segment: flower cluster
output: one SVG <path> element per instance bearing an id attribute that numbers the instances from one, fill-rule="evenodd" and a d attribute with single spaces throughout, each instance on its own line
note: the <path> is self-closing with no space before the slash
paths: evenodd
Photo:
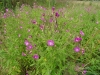
<path id="1" fill-rule="evenodd" d="M 82 50 L 80 48 L 79 46 L 76 46 L 74 49 L 75 52 L 78 52 L 81 50 L 82 55 L 83 54 L 84 54 L 85 51 L 82 47 Z M 79 44 L 80 46 L 80 42 L 82 41 L 82 38 L 78 36 L 74 38 L 74 42 Z M 84 32 L 82 31 L 80 31 L 80 35 L 84 36 Z"/>
<path id="2" fill-rule="evenodd" d="M 32 50 L 33 48 L 32 44 L 27 40 L 26 39 L 24 43 L 26 46 L 27 51 L 28 50 Z"/>

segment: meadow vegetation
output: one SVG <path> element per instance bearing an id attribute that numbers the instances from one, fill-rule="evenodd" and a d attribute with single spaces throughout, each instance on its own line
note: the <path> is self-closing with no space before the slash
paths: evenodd
<path id="1" fill-rule="evenodd" d="M 98 5 L 94 5 L 92 2 L 88 4 L 85 4 L 85 2 L 81 4 L 70 2 L 71 3 L 67 3 L 65 7 L 61 7 L 53 6 L 47 7 L 35 4 L 34 2 L 32 6 L 25 4 L 21 5 L 21 7 L 16 7 L 14 11 L 12 9 L 6 8 L 5 12 L 0 11 L 0 75 L 99 75 L 100 73 L 100 16 L 100 6 Z"/>

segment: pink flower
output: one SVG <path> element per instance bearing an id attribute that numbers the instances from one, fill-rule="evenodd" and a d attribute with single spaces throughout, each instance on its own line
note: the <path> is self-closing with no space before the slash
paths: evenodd
<path id="1" fill-rule="evenodd" d="M 7 17 L 6 13 L 4 13 L 3 18 L 6 18 Z"/>
<path id="2" fill-rule="evenodd" d="M 77 36 L 76 38 L 75 36 L 74 42 L 79 42 L 83 39 L 81 37 Z"/>
<path id="3" fill-rule="evenodd" d="M 47 22 L 46 21 L 44 17 L 41 17 L 41 19 L 43 22 Z"/>
<path id="4" fill-rule="evenodd" d="M 40 25 L 40 29 L 43 30 L 44 29 L 44 25 Z"/>
<path id="5" fill-rule="evenodd" d="M 34 54 L 33 57 L 35 60 L 39 59 L 39 55 L 38 54 Z"/>
<path id="6" fill-rule="evenodd" d="M 6 12 L 8 12 L 8 9 L 6 9 Z"/>
<path id="7" fill-rule="evenodd" d="M 83 73 L 83 75 L 87 73 L 87 70 L 83 70 L 82 75 Z"/>
<path id="8" fill-rule="evenodd" d="M 36 20 L 34 20 L 30 21 L 34 24 L 37 24 Z"/>
<path id="9" fill-rule="evenodd" d="M 48 40 L 47 43 L 48 46 L 54 46 L 54 41 L 52 40 Z"/>
<path id="10" fill-rule="evenodd" d="M 33 48 L 33 47 L 30 43 L 27 47 L 26 45 L 26 49 L 28 50 L 32 50 Z"/>
<path id="11" fill-rule="evenodd" d="M 27 40 L 25 40 L 24 44 L 27 46 L 31 43 Z"/>
<path id="12" fill-rule="evenodd" d="M 52 7 L 52 11 L 56 10 L 55 9 L 55 7 Z"/>
<path id="13" fill-rule="evenodd" d="M 29 75 L 27 72 L 26 75 Z"/>
<path id="14" fill-rule="evenodd" d="M 75 47 L 74 50 L 75 52 L 79 52 L 80 50 L 80 48 L 79 47 Z"/>
<path id="15" fill-rule="evenodd" d="M 80 31 L 80 35 L 84 36 L 84 32 L 82 31 Z"/>
<path id="16" fill-rule="evenodd" d="M 42 16 L 45 16 L 45 13 L 43 13 Z"/>
<path id="17" fill-rule="evenodd" d="M 53 22 L 53 20 L 54 19 L 50 18 L 49 22 Z"/>
<path id="18" fill-rule="evenodd" d="M 85 50 L 83 48 L 81 52 L 82 52 L 83 55 L 85 52 Z"/>

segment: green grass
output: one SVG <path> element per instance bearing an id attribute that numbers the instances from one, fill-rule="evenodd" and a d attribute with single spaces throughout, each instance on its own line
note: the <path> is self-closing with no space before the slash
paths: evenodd
<path id="1" fill-rule="evenodd" d="M 1 61 L 0 71 L 1 75 L 25 75 L 27 70 L 29 75 L 74 75 L 78 74 L 82 75 L 83 70 L 87 70 L 86 75 L 99 75 L 100 67 L 99 69 L 100 63 L 100 46 L 99 48 L 100 40 L 100 34 L 99 36 L 100 30 L 100 16 L 99 18 L 100 13 L 99 6 L 93 5 L 79 5 L 72 3 L 74 4 L 69 4 L 68 6 L 61 8 L 55 10 L 55 12 L 58 12 L 60 16 L 55 18 L 55 14 L 52 14 L 52 10 L 48 7 L 47 10 L 45 10 L 41 8 L 31 8 L 31 7 L 27 5 L 23 5 L 22 8 L 16 8 L 15 12 L 11 12 L 9 9 L 6 13 L 7 18 L 1 18 L 2 24 L 1 22 L 2 28 L 2 34 L 4 38 L 1 39 L 3 43 L 1 44 L 0 45 L 2 45 L 0 52 L 0 63 Z M 33 47 L 33 49 L 31 50 L 27 50 L 25 44 L 24 45 L 25 40 L 26 39 L 30 42 Z M 78 43 L 74 42 L 74 38 L 78 36 L 82 38 L 82 40 Z M 54 42 L 54 46 L 48 46 L 47 43 L 48 40 L 53 40 Z M 39 55 L 39 59 L 35 60 L 33 57 L 34 53 Z M 81 50 L 79 52 L 75 52 L 74 49 L 77 45 L 80 49 Z M 45 22 L 41 20 L 41 17 L 44 12 L 45 14 Z M 80 31 L 84 31 L 84 36 L 80 35 Z M 34 24 L 30 21 L 35 20 L 36 20 L 37 24 Z M 44 25 L 44 29 L 42 31 L 40 28 L 41 25 Z M 49 22 L 49 21 L 51 17 L 54 21 L 53 23 Z M 27 56 L 22 56 L 23 51 L 26 55 Z M 84 54 L 82 54 L 82 49 L 84 49 Z M 0 15 L 3 17 L 3 13 Z M 65 31 L 69 29 L 69 32 Z M 29 33 L 28 29 L 29 30 L 31 31 Z M 81 65 L 85 64 L 84 65 L 84 66 Z"/>

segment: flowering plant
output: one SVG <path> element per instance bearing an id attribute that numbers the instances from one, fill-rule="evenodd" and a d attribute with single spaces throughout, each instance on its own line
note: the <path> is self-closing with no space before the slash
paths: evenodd
<path id="1" fill-rule="evenodd" d="M 99 35 L 95 36 L 96 33 L 97 35 L 98 30 L 92 31 L 96 26 L 96 23 L 88 22 L 87 18 L 88 16 L 90 20 L 92 16 L 89 16 L 89 13 L 86 13 L 82 14 L 84 17 L 80 17 L 79 14 L 72 16 L 73 17 L 68 16 L 69 13 L 73 11 L 69 9 L 69 11 L 64 13 L 65 9 L 63 8 L 57 10 L 54 6 L 50 11 L 50 12 L 43 7 L 36 7 L 32 8 L 27 5 L 23 5 L 20 9 L 16 9 L 16 13 L 13 13 L 12 10 L 7 10 L 2 16 L 4 32 L 5 40 L 4 38 L 5 47 L 0 50 L 0 55 L 2 58 L 3 66 L 1 66 L 4 71 L 5 69 L 5 74 L 2 71 L 2 75 L 6 75 L 6 74 L 13 75 L 74 75 L 79 74 L 83 75 L 87 74 L 91 74 L 92 71 L 89 69 L 94 67 L 94 64 L 98 66 L 100 61 L 98 60 L 99 58 L 99 46 L 97 42 Z M 97 71 L 93 71 L 94 73 L 99 72 L 99 68 Z M 86 12 L 84 11 L 79 11 L 79 13 Z M 88 28 L 92 28 L 89 31 Z M 85 17 L 88 14 L 88 15 L 85 19 Z M 99 25 L 98 28 L 100 28 Z M 72 12 L 75 13 L 77 12 Z M 77 25 L 74 24 L 76 23 Z"/>

